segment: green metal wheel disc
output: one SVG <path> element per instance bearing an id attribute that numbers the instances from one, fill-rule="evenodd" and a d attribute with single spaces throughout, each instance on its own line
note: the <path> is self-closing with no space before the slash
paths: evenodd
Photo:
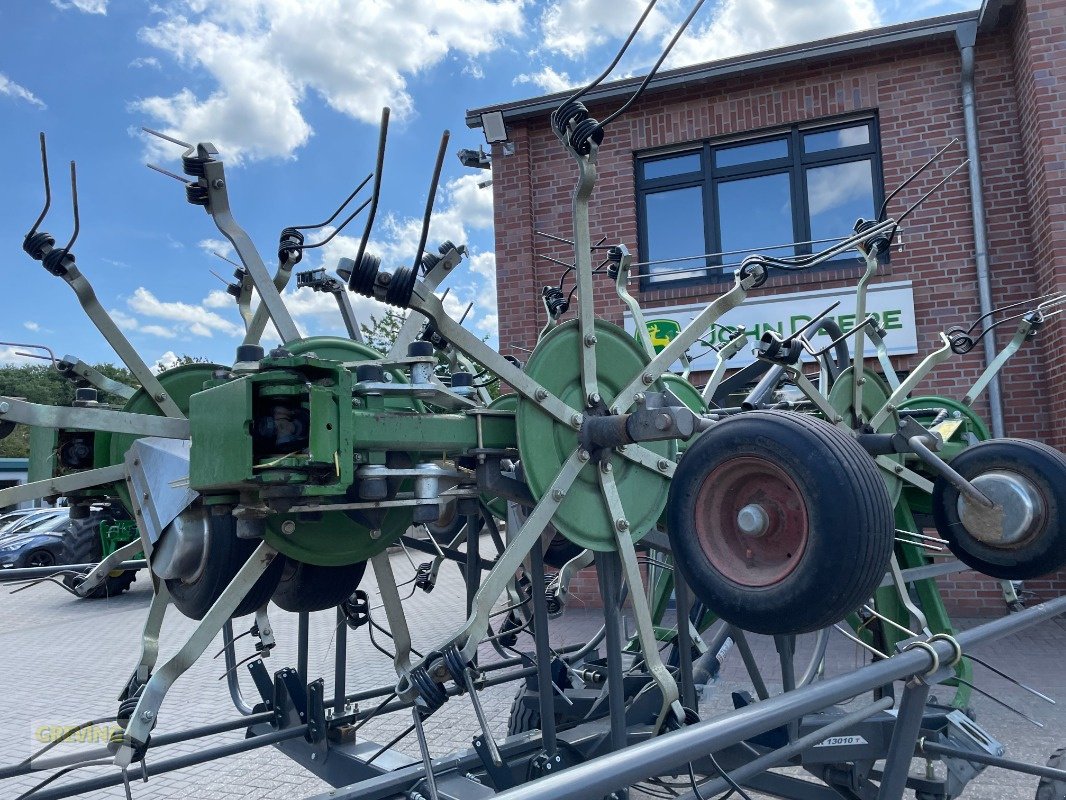
<path id="1" fill-rule="evenodd" d="M 295 515 L 281 514 L 272 516 L 267 523 L 265 541 L 283 554 L 295 560 L 318 566 L 343 566 L 366 560 L 395 542 L 412 524 L 412 513 L 410 508 L 393 508 L 385 515 L 378 538 L 372 538 L 370 529 L 352 519 L 342 511 L 323 512 L 318 519 L 302 519 Z M 314 355 L 321 359 L 344 362 L 355 362 L 380 359 L 382 355 L 377 350 L 348 338 L 320 336 L 310 337 L 284 346 L 295 355 Z M 386 406 L 393 410 L 414 410 L 413 403 L 405 397 L 388 399 Z M 291 520 L 295 526 L 292 534 L 283 534 L 282 525 Z M 394 380 L 401 381 L 405 378 L 398 372 L 392 372 Z"/>
<path id="2" fill-rule="evenodd" d="M 535 401 L 519 398 L 516 422 L 519 454 L 527 482 L 534 497 L 539 500 L 554 481 L 564 463 L 578 446 L 577 430 L 548 416 Z M 525 368 L 526 374 L 571 407 L 579 410 L 585 407 L 580 371 L 580 334 L 576 320 L 570 320 L 549 331 L 538 343 Z M 566 495 L 552 521 L 561 534 L 579 546 L 601 552 L 614 551 L 616 538 L 613 520 L 604 503 L 594 465 L 583 470 Z M 618 490 L 634 541 L 638 540 L 655 525 L 667 501 L 669 478 L 633 463 L 615 452 L 610 460 Z M 633 338 L 620 327 L 597 319 L 595 324 L 598 392 L 606 405 L 648 364 L 648 358 Z M 645 447 L 659 455 L 672 459 L 676 452 L 676 442 L 644 442 Z M 652 390 L 662 390 L 659 383 Z"/>
<path id="3" fill-rule="evenodd" d="M 862 417 L 868 420 L 884 406 L 891 394 L 891 388 L 881 376 L 868 370 L 864 370 L 865 381 L 862 393 Z M 854 385 L 854 367 L 849 367 L 842 371 L 834 383 L 828 395 L 829 404 L 846 420 L 850 420 L 852 416 Z M 903 488 L 903 480 L 896 475 L 881 468 L 881 475 L 886 484 L 890 500 L 894 507 L 898 501 Z M 899 420 L 898 413 L 892 412 L 878 430 L 877 433 L 894 433 L 898 430 Z M 903 455 L 898 454 L 886 457 L 902 466 Z"/>
<path id="4" fill-rule="evenodd" d="M 660 379 L 662 384 L 682 401 L 686 407 L 698 414 L 704 414 L 707 410 L 707 405 L 703 399 L 701 392 L 683 377 L 670 373 L 666 373 Z"/>
<path id="5" fill-rule="evenodd" d="M 497 496 L 482 494 L 480 498 L 495 518 L 499 520 L 506 520 L 507 508 L 507 501 L 503 498 Z M 518 395 L 513 393 L 498 396 L 487 406 L 491 410 L 516 412 L 518 405 Z"/>
<path id="6" fill-rule="evenodd" d="M 225 368 L 215 364 L 205 363 L 189 363 L 160 373 L 157 377 L 164 390 L 184 414 L 188 415 L 191 396 L 203 390 L 204 383 L 211 379 L 215 371 Z M 141 388 L 123 405 L 122 412 L 162 416 L 162 413 L 147 391 Z M 126 452 L 135 440 L 142 437 L 136 435 L 115 433 L 110 436 L 109 461 L 112 465 L 122 463 Z M 116 482 L 115 487 L 117 493 L 129 512 L 133 513 L 127 488 L 124 482 Z"/>

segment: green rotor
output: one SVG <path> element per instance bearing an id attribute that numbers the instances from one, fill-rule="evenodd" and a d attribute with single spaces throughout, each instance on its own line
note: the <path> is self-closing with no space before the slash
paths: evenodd
<path id="1" fill-rule="evenodd" d="M 534 497 L 539 500 L 552 484 L 564 463 L 578 446 L 577 431 L 546 414 L 535 401 L 519 398 L 516 418 L 519 452 L 526 480 Z M 580 368 L 580 334 L 576 320 L 570 320 L 549 331 L 538 343 L 525 368 L 527 375 L 572 408 L 580 410 L 585 407 Z M 566 494 L 551 523 L 567 538 L 582 547 L 602 552 L 615 550 L 616 536 L 614 522 L 605 505 L 594 465 L 583 470 Z M 655 525 L 667 501 L 669 479 L 615 453 L 610 456 L 613 474 L 634 542 L 638 540 Z M 621 328 L 601 320 L 595 320 L 598 393 L 606 406 L 645 366 L 649 359 L 633 338 Z M 676 453 L 675 441 L 645 442 L 644 447 L 665 458 L 672 459 Z M 661 382 L 648 389 L 662 391 Z"/>
<path id="2" fill-rule="evenodd" d="M 884 406 L 891 394 L 891 388 L 882 376 L 865 369 L 862 393 L 862 418 L 869 420 Z M 854 401 L 854 367 L 848 367 L 840 373 L 829 392 L 828 399 L 831 406 L 846 420 L 851 420 Z M 881 468 L 881 475 L 886 484 L 890 500 L 894 506 L 899 500 L 903 487 L 902 478 Z M 881 433 L 897 433 L 899 420 L 898 413 L 892 412 L 876 432 Z M 899 464 L 903 465 L 903 455 L 897 454 L 886 457 Z"/>

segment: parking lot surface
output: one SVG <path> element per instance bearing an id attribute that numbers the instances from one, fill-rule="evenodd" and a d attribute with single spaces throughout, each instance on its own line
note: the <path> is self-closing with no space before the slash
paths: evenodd
<path id="1" fill-rule="evenodd" d="M 0 719 L 0 764 L 17 763 L 43 744 L 50 730 L 114 714 L 116 697 L 137 658 L 140 634 L 151 593 L 143 574 L 128 594 L 106 600 L 84 601 L 47 584 L 14 594 L 0 586 L 0 695 L 5 703 Z M 134 800 L 171 798 L 275 800 L 305 797 L 331 788 L 271 747 L 149 778 L 132 786 Z M 979 723 L 1006 745 L 1008 756 L 1042 764 L 1053 750 L 1066 744 L 1066 703 L 1050 706 L 978 666 L 974 680 L 980 688 L 1045 724 L 1041 729 L 983 697 L 972 700 Z M 1066 702 L 1066 623 L 1061 618 L 981 648 L 978 654 L 1025 683 Z M 222 659 L 211 660 L 220 642 L 176 682 L 161 709 L 157 732 L 173 731 L 236 717 L 222 677 Z M 465 593 L 456 567 L 447 564 L 432 594 L 416 590 L 405 602 L 415 648 L 424 651 L 437 645 L 462 622 Z M 469 700 L 455 697 L 425 724 L 431 750 L 436 757 L 469 745 L 478 726 Z M 371 647 L 366 626 L 348 636 L 349 692 L 394 683 L 392 661 Z M 1037 778 L 988 768 L 971 784 L 963 797 L 975 800 L 1027 800 L 1035 795 Z M 309 670 L 312 678 L 323 676 L 331 698 L 336 618 L 332 611 L 311 615 Z M 704 718 L 731 707 L 730 691 L 752 687 L 739 657 L 735 652 L 727 660 L 719 680 L 708 688 L 700 707 Z M 552 625 L 552 641 L 557 646 L 586 642 L 603 621 L 600 611 L 573 607 Z M 279 645 L 266 662 L 270 672 L 296 663 L 296 617 L 272 607 L 271 619 Z M 481 698 L 496 734 L 502 738 L 517 683 L 484 690 Z M 825 674 L 840 674 L 863 664 L 865 655 L 843 637 L 832 637 Z M 406 713 L 376 718 L 359 735 L 383 744 L 406 728 L 411 718 Z M 192 628 L 191 622 L 172 611 L 161 636 L 161 661 L 174 652 Z M 780 680 L 774 681 L 777 658 L 771 638 L 750 637 L 772 693 L 780 690 Z M 25 777 L 0 783 L 0 798 L 15 798 L 41 778 Z M 149 774 L 153 761 L 201 749 L 201 741 L 174 744 L 149 757 Z M 406 555 L 392 555 L 398 582 L 407 581 L 414 573 Z M 115 767 L 104 765 L 77 770 L 69 779 L 110 773 Z M 419 752 L 413 735 L 402 740 L 397 749 L 416 757 Z M 370 570 L 363 584 L 375 606 L 379 602 Z M 124 798 L 122 787 L 92 793 L 97 798 Z M 252 653 L 250 636 L 238 641 L 238 657 Z M 213 737 L 212 743 L 239 741 L 243 731 Z M 246 697 L 257 698 L 246 673 L 241 680 Z M 809 637 L 800 638 L 797 661 L 802 664 Z M 933 692 L 949 699 L 952 690 L 937 686 Z M 237 632 L 248 628 L 251 617 L 236 622 Z M 924 771 L 924 762 L 915 760 L 913 770 Z M 378 609 L 374 619 L 384 624 L 384 612 Z"/>

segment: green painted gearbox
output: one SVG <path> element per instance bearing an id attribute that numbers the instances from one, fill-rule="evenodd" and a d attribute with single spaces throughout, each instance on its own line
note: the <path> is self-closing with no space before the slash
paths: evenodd
<path id="1" fill-rule="evenodd" d="M 555 480 L 562 465 L 578 446 L 577 431 L 547 415 L 534 400 L 519 398 L 517 415 L 517 434 L 520 459 L 533 497 L 539 500 Z M 538 343 L 525 368 L 526 374 L 571 407 L 580 410 L 585 407 L 580 371 L 581 343 L 577 320 L 570 320 L 549 331 Z M 601 552 L 614 550 L 616 541 L 614 522 L 601 495 L 595 465 L 586 465 L 566 495 L 552 521 L 556 528 L 571 541 L 583 547 Z M 669 479 L 614 453 L 609 460 L 633 539 L 638 540 L 654 526 L 665 506 L 669 489 Z M 648 362 L 648 357 L 632 337 L 618 326 L 597 319 L 595 323 L 598 391 L 606 406 L 634 378 L 638 376 Z M 672 459 L 676 452 L 676 442 L 672 441 L 647 442 L 642 445 L 660 456 Z M 657 382 L 649 391 L 662 391 L 662 384 Z"/>

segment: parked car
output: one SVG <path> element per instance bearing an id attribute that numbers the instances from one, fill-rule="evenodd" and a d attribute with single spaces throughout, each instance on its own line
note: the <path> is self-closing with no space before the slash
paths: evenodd
<path id="1" fill-rule="evenodd" d="M 8 531 L 0 535 L 0 569 L 8 569 L 30 567 L 46 567 L 62 563 L 64 552 L 64 537 L 72 524 L 66 509 L 58 509 L 37 523 L 16 531 Z"/>
<path id="2" fill-rule="evenodd" d="M 63 517 L 68 515 L 68 510 L 64 508 L 33 508 L 8 513 L 0 518 L 0 539 L 19 532 L 23 532 L 56 517 Z"/>

